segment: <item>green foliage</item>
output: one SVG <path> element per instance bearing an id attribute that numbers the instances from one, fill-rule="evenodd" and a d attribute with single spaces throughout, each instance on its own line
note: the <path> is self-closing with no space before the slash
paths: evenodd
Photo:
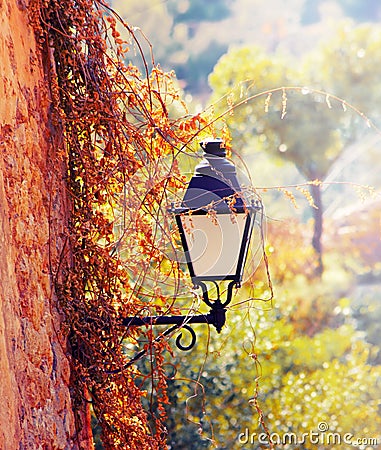
<path id="1" fill-rule="evenodd" d="M 355 437 L 378 437 L 381 424 L 379 397 L 381 386 L 381 366 L 376 358 L 379 353 L 374 334 L 367 339 L 365 323 L 371 325 L 370 317 L 359 313 L 369 302 L 355 303 L 348 296 L 352 292 L 353 274 L 347 271 L 344 259 L 331 261 L 335 254 L 330 248 L 327 267 L 322 280 L 314 280 L 307 269 L 311 256 L 304 243 L 306 230 L 295 221 L 288 230 L 283 224 L 271 224 L 268 236 L 267 252 L 274 283 L 275 297 L 272 302 L 252 301 L 253 293 L 247 285 L 233 302 L 238 304 L 228 312 L 227 325 L 220 335 L 198 328 L 198 345 L 189 353 L 175 352 L 176 359 L 171 358 L 169 362 L 177 364 L 177 371 L 169 383 L 169 446 L 176 449 L 220 448 L 225 449 L 259 448 L 258 435 L 267 431 L 275 441 L 288 433 L 294 433 L 300 440 L 304 433 L 319 433 L 319 423 L 327 422 L 330 433 L 351 434 Z M 261 267 L 251 280 L 255 287 L 255 297 L 266 297 L 268 288 Z M 242 444 L 238 438 L 246 429 L 250 435 L 258 436 L 250 443 Z M 316 449 L 316 442 L 307 440 L 302 446 L 294 448 Z M 325 439 L 321 432 L 318 439 Z"/>
<path id="2" fill-rule="evenodd" d="M 209 79 L 213 92 L 212 102 L 222 99 L 216 106 L 217 112 L 223 112 L 226 108 L 239 104 L 232 115 L 226 118 L 232 131 L 233 139 L 247 145 L 253 141 L 260 147 L 279 157 L 292 161 L 307 179 L 324 178 L 332 165 L 347 145 L 359 137 L 368 124 L 365 114 L 373 118 L 378 118 L 381 93 L 377 62 L 381 56 L 381 32 L 378 27 L 367 24 L 355 27 L 350 23 L 345 23 L 338 27 L 336 35 L 306 57 L 302 65 L 291 57 L 277 54 L 267 54 L 256 46 L 231 50 L 220 59 Z M 275 89 L 282 86 L 310 86 L 302 89 Z M 323 90 L 329 94 L 320 93 L 313 89 Z M 350 109 L 349 103 L 355 107 L 355 111 Z"/>
<path id="3" fill-rule="evenodd" d="M 293 162 L 306 179 L 324 178 L 343 148 L 338 124 L 344 113 L 342 104 L 332 102 L 327 105 L 327 96 L 307 89 L 278 88 L 282 86 L 303 86 L 311 81 L 306 79 L 306 72 L 297 72 L 293 67 L 293 61 L 278 55 L 269 55 L 257 48 L 234 49 L 222 57 L 209 78 L 210 83 L 214 92 L 212 101 L 216 102 L 220 98 L 227 99 L 219 102 L 216 107 L 218 113 L 230 107 L 234 109 L 233 114 L 226 118 L 233 135 L 233 140 L 247 145 L 254 142 L 258 147 L 270 152 L 275 156 Z M 233 106 L 239 104 L 238 108 Z"/>
<path id="4" fill-rule="evenodd" d="M 205 364 L 202 341 L 207 340 L 200 329 L 199 346 L 189 354 L 183 355 L 177 354 L 178 372 L 170 384 L 169 392 L 172 405 L 169 411 L 170 436 L 168 441 L 172 448 L 186 449 L 209 448 L 232 449 L 247 448 L 239 443 L 238 436 L 247 429 L 252 433 L 262 434 L 267 426 L 269 433 L 283 434 L 292 432 L 299 436 L 305 433 L 316 431 L 320 422 L 328 422 L 331 432 L 350 433 L 357 437 L 368 436 L 377 438 L 381 423 L 379 412 L 379 395 L 381 375 L 381 366 L 373 366 L 368 362 L 374 347 L 364 341 L 362 335 L 353 328 L 350 317 L 345 318 L 336 308 L 340 303 L 335 297 L 335 292 L 331 292 L 330 314 L 325 313 L 329 326 L 323 320 L 309 337 L 293 315 L 299 311 L 293 297 L 299 291 L 290 285 L 284 295 L 278 297 L 277 303 L 272 309 L 264 310 L 260 303 L 229 314 L 228 327 L 220 336 L 213 335 L 207 348 L 208 356 Z M 311 307 L 305 311 L 313 322 L 319 314 L 320 304 L 313 301 L 317 284 L 306 283 L 305 299 Z M 316 444 L 307 442 L 303 448 L 314 449 Z M 195 367 L 200 367 L 199 373 L 194 373 Z"/>
<path id="5" fill-rule="evenodd" d="M 381 56 L 381 33 L 378 27 L 367 24 L 355 27 L 350 23 L 345 23 L 337 28 L 336 34 L 307 56 L 301 64 L 289 55 L 269 54 L 256 47 L 248 47 L 232 49 L 220 59 L 209 79 L 213 92 L 212 100 L 215 104 L 216 112 L 226 120 L 236 145 L 249 148 L 253 146 L 260 151 L 267 151 L 273 158 L 282 159 L 292 163 L 306 180 L 324 180 L 336 164 L 351 150 L 351 146 L 359 146 L 370 127 L 376 128 L 367 117 L 378 119 L 381 88 L 376 65 Z M 309 185 L 313 202 L 311 211 L 314 219 L 314 230 L 312 242 L 317 257 L 316 275 L 323 273 L 322 247 L 323 213 L 322 188 L 318 181 Z"/>
<path id="6" fill-rule="evenodd" d="M 374 120 L 380 116 L 378 107 L 381 97 L 377 60 L 381 55 L 381 31 L 379 26 L 370 24 L 355 25 L 351 22 L 343 22 L 337 28 L 335 36 L 328 41 L 322 40 L 321 44 L 306 63 L 314 69 L 312 79 L 313 83 L 354 105 L 359 110 Z M 341 127 L 347 125 L 342 121 Z"/>
<path id="7" fill-rule="evenodd" d="M 346 308 L 350 307 L 357 321 L 359 329 L 365 333 L 367 341 L 381 348 L 380 324 L 381 314 L 381 303 L 380 305 L 381 289 L 380 284 L 371 283 L 367 284 L 359 285 L 354 292 L 353 298 L 352 302 L 347 302 Z M 374 350 L 370 355 L 370 359 L 375 364 L 381 364 L 381 350 Z"/>

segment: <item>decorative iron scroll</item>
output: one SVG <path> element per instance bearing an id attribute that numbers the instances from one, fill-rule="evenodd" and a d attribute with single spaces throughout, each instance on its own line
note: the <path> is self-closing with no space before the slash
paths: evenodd
<path id="1" fill-rule="evenodd" d="M 154 342 L 158 342 L 165 337 L 179 330 L 180 334 L 175 341 L 177 348 L 183 351 L 188 351 L 193 348 L 197 340 L 196 334 L 190 324 L 204 324 L 213 325 L 219 334 L 226 321 L 226 307 L 230 302 L 232 297 L 234 285 L 238 284 L 234 281 L 228 284 L 226 299 L 223 303 L 220 299 L 220 291 L 216 282 L 217 299 L 211 301 L 209 298 L 207 285 L 203 282 L 199 282 L 197 287 L 201 287 L 203 300 L 210 308 L 209 313 L 205 314 L 182 316 L 164 316 L 142 317 L 126 317 L 122 319 L 122 325 L 126 327 L 143 326 L 173 325 L 155 338 Z M 117 373 L 129 367 L 147 354 L 147 350 L 143 350 L 138 353 L 120 369 L 113 370 L 109 373 Z M 181 342 L 184 335 L 180 332 L 185 328 L 191 335 L 190 343 L 184 346 Z"/>

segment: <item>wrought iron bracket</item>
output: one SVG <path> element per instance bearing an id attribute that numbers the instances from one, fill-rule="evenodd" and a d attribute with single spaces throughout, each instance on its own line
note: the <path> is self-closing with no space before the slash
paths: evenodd
<path id="1" fill-rule="evenodd" d="M 138 326 L 175 325 L 179 328 L 185 325 L 196 324 L 206 324 L 213 325 L 219 334 L 226 320 L 226 310 L 220 301 L 216 301 L 208 314 L 204 314 L 183 316 L 164 316 L 142 317 L 127 317 L 122 319 L 122 325 L 127 327 L 134 326 Z"/>
<path id="2" fill-rule="evenodd" d="M 181 350 L 190 350 L 196 344 L 196 334 L 190 325 L 195 324 L 204 324 L 213 325 L 219 334 L 226 322 L 226 307 L 230 302 L 232 298 L 233 289 L 238 283 L 232 280 L 228 285 L 227 290 L 226 299 L 223 303 L 220 298 L 220 292 L 218 284 L 214 282 L 217 293 L 217 299 L 213 300 L 209 299 L 208 288 L 204 282 L 197 280 L 197 284 L 195 284 L 195 288 L 202 288 L 202 300 L 210 307 L 210 311 L 206 314 L 190 315 L 168 316 L 126 317 L 122 318 L 122 326 L 128 327 L 144 326 L 148 327 L 162 325 L 174 325 L 157 336 L 156 342 L 178 330 L 186 329 L 191 335 L 191 342 L 187 345 L 181 344 L 182 333 L 176 339 L 176 346 Z M 145 349 L 135 355 L 125 366 L 125 368 L 130 366 L 147 353 Z"/>

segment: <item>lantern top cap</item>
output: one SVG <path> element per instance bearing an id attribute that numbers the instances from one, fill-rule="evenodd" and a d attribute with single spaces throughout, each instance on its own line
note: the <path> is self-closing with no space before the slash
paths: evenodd
<path id="1" fill-rule="evenodd" d="M 200 142 L 200 147 L 204 150 L 205 154 L 207 154 L 220 157 L 226 157 L 226 148 L 223 140 L 219 138 L 208 138 Z"/>

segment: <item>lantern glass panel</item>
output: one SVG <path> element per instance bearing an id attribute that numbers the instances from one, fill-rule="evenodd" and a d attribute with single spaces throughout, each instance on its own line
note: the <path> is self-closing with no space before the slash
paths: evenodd
<path id="1" fill-rule="evenodd" d="M 181 220 L 183 231 L 183 235 L 186 241 L 187 259 L 188 264 L 192 276 L 201 279 L 235 279 L 240 277 L 241 266 L 243 266 L 251 231 L 253 218 L 251 214 L 245 213 L 237 214 L 229 213 L 217 214 L 210 215 L 202 214 L 185 214 L 181 215 Z"/>

